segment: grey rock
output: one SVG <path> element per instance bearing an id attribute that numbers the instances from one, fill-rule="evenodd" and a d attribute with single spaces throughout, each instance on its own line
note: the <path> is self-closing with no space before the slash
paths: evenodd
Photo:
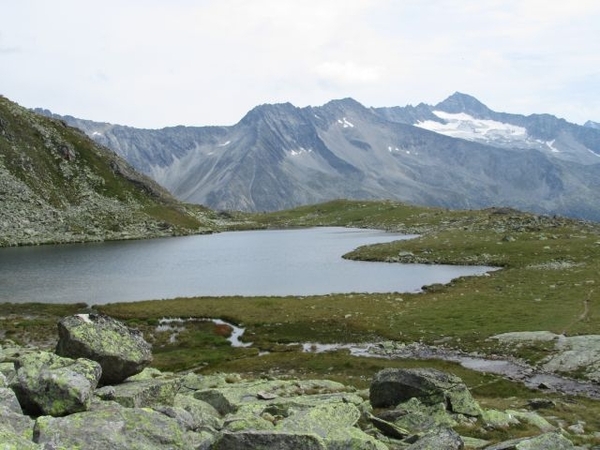
<path id="1" fill-rule="evenodd" d="M 6 427 L 2 424 L 0 424 L 0 449 L 5 450 L 42 450 L 41 446 L 32 442 L 31 439 L 25 438 L 19 435 L 10 429 Z"/>
<path id="2" fill-rule="evenodd" d="M 16 396 L 15 392 L 11 389 L 0 387 L 0 407 L 4 407 L 16 413 L 21 414 L 23 413 L 22 409 L 20 405 Z"/>
<path id="3" fill-rule="evenodd" d="M 364 450 L 373 449 L 385 449 L 382 443 L 378 442 L 372 437 L 355 427 L 361 415 L 357 407 L 348 403 L 340 402 L 338 403 L 328 403 L 304 409 L 289 408 L 287 417 L 277 423 L 276 429 L 287 432 L 310 433 L 317 435 L 323 439 L 328 449 L 338 449 L 359 448 Z"/>
<path id="4" fill-rule="evenodd" d="M 46 448 L 80 448 L 88 450 L 102 450 L 109 449 L 113 450 L 192 449 L 189 435 L 182 429 L 177 421 L 158 412 L 147 409 L 135 408 L 125 408 L 118 406 L 112 406 L 93 411 L 89 411 L 58 418 L 43 416 L 37 419 L 34 430 L 34 442 L 41 444 Z"/>
<path id="5" fill-rule="evenodd" d="M 224 432 L 217 441 L 214 446 L 214 450 L 287 450 L 291 449 L 298 450 L 327 450 L 327 447 L 321 438 L 313 434 L 307 433 L 292 433 L 261 431 L 248 431 L 234 433 L 228 432 Z"/>
<path id="6" fill-rule="evenodd" d="M 48 352 L 24 355 L 17 363 L 17 375 L 10 386 L 15 392 L 23 409 L 28 413 L 34 415 L 46 414 L 56 416 L 60 416 L 85 410 L 89 407 L 93 393 L 101 374 L 101 368 L 96 362 L 82 358 L 75 360 L 68 358 L 64 358 Z"/>
<path id="7" fill-rule="evenodd" d="M 220 430 L 223 426 L 223 421 L 218 412 L 214 407 L 207 403 L 188 395 L 176 394 L 173 405 L 176 407 L 181 408 L 190 413 L 192 420 L 192 429 L 196 431 L 206 429 L 213 429 Z"/>
<path id="8" fill-rule="evenodd" d="M 98 397 L 107 400 L 113 400 L 125 407 L 133 408 L 152 407 L 158 405 L 163 405 L 172 406 L 176 395 L 181 385 L 181 380 L 177 376 L 172 378 L 144 380 L 142 381 L 130 381 L 120 384 L 112 386 L 107 386 L 97 389 L 95 393 Z"/>
<path id="9" fill-rule="evenodd" d="M 576 448 L 571 441 L 570 441 L 559 432 L 548 432 L 532 438 L 524 438 L 514 439 L 506 441 L 486 447 L 486 450 L 568 450 L 572 450 Z"/>
<path id="10" fill-rule="evenodd" d="M 127 378 L 140 372 L 152 361 L 151 346 L 144 339 L 140 333 L 127 327 L 122 323 L 109 317 L 95 314 L 81 314 L 64 318 L 58 323 L 59 341 L 55 350 L 58 355 L 74 358 L 87 358 L 98 362 L 102 368 L 102 376 L 99 382 L 104 385 L 120 383 Z"/>
<path id="11" fill-rule="evenodd" d="M 376 374 L 370 386 L 370 401 L 372 406 L 376 408 L 393 407 L 414 397 L 418 399 L 425 404 L 432 405 L 439 403 L 446 403 L 448 411 L 473 416 L 480 416 L 482 412 L 480 407 L 472 397 L 466 386 L 459 377 L 433 369 L 384 369 Z"/>
<path id="12" fill-rule="evenodd" d="M 406 450 L 460 450 L 464 448 L 464 443 L 460 435 L 450 428 L 438 428 L 432 430 L 424 435 L 415 443 L 408 446 Z"/>
<path id="13" fill-rule="evenodd" d="M 27 416 L 17 412 L 5 406 L 0 405 L 0 416 L 2 420 L 0 423 L 0 429 L 14 434 L 22 439 L 26 439 L 31 441 L 33 433 L 34 420 Z M 1 439 L 0 443 L 2 443 Z"/>

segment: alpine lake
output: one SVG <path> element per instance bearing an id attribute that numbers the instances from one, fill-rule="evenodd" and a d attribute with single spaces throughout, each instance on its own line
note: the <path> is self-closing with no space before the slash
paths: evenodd
<path id="1" fill-rule="evenodd" d="M 463 352 L 470 356 L 524 362 L 534 367 L 554 352 L 554 342 L 523 342 L 505 345 L 492 337 L 501 333 L 545 330 L 569 336 L 597 334 L 600 314 L 600 292 L 595 285 L 600 268 L 600 228 L 597 224 L 498 209 L 462 211 L 415 207 L 389 202 L 334 202 L 285 212 L 255 215 L 242 228 L 286 228 L 151 240 L 0 249 L 2 332 L 0 339 L 51 347 L 56 343 L 56 320 L 63 315 L 86 312 L 107 314 L 139 329 L 153 346 L 154 366 L 162 370 L 208 373 L 234 373 L 244 377 L 328 378 L 365 389 L 376 372 L 386 367 L 431 367 L 460 376 L 485 408 L 521 408 L 529 399 L 542 398 L 558 403 L 551 415 L 569 423 L 585 422 L 586 430 L 600 430 L 600 402 L 581 394 L 538 389 L 492 371 L 471 370 L 457 362 L 424 354 L 394 358 L 354 355 L 347 349 L 355 344 L 386 346 L 391 342 L 396 350 L 416 344 L 442 352 Z M 486 432 L 485 439 L 504 439 L 502 430 Z M 586 381 L 586 368 L 565 375 Z M 232 325 L 239 333 L 236 338 L 244 345 L 231 346 Z M 535 434 L 535 428 L 522 427 L 521 436 Z M 600 444 L 600 438 L 592 441 L 572 439 L 579 444 Z M 432 270 L 425 276 L 412 270 Z M 326 345 L 331 351 L 317 352 Z"/>

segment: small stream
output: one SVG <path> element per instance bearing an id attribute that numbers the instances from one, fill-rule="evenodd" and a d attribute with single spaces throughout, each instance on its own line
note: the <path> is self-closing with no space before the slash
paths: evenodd
<path id="1" fill-rule="evenodd" d="M 394 359 L 412 359 L 423 360 L 434 359 L 455 362 L 468 369 L 484 373 L 489 373 L 502 376 L 510 380 L 520 382 L 530 388 L 572 395 L 580 395 L 600 400 L 600 385 L 596 383 L 576 380 L 538 369 L 516 359 L 491 358 L 443 348 L 418 343 L 404 344 L 391 342 L 375 344 L 325 344 L 307 343 L 302 345 L 303 351 L 316 353 L 346 349 L 354 356 Z"/>
<path id="2" fill-rule="evenodd" d="M 351 344 L 333 344 L 307 343 L 301 344 L 302 352 L 319 353 L 343 350 L 348 350 L 351 356 L 393 359 L 440 360 L 455 362 L 468 369 L 484 373 L 489 373 L 501 376 L 513 381 L 520 382 L 529 388 L 561 393 L 571 395 L 579 395 L 600 400 L 600 385 L 592 382 L 579 381 L 535 368 L 517 359 L 492 358 L 445 348 L 416 343 L 405 344 L 391 341 L 379 343 Z M 245 329 L 220 319 L 184 318 L 161 318 L 156 331 L 171 332 L 170 342 L 175 342 L 179 333 L 184 330 L 184 322 L 210 321 L 216 325 L 224 325 L 231 328 L 232 332 L 227 339 L 233 347 L 251 347 L 252 343 L 240 341 Z"/>

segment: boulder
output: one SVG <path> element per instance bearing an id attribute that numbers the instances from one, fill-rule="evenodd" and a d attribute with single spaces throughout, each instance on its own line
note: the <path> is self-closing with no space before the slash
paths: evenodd
<path id="1" fill-rule="evenodd" d="M 86 358 L 98 362 L 102 368 L 102 376 L 100 380 L 101 385 L 118 384 L 127 378 L 140 372 L 152 361 L 151 347 L 137 330 L 130 329 L 121 322 L 106 316 L 95 314 L 79 314 L 63 318 L 58 325 L 59 339 L 56 349 L 58 355 L 74 358 Z"/>
<path id="2" fill-rule="evenodd" d="M 464 448 L 464 443 L 460 435 L 450 428 L 438 428 L 430 431 L 424 435 L 416 442 L 407 447 L 406 450 L 460 450 Z"/>
<path id="3" fill-rule="evenodd" d="M 11 433 L 23 439 L 26 439 L 31 441 L 33 433 L 34 420 L 27 416 L 17 412 L 5 406 L 0 406 L 0 417 L 3 419 L 0 422 L 0 430 L 3 430 L 7 433 Z M 4 442 L 0 438 L 0 444 Z"/>
<path id="4" fill-rule="evenodd" d="M 254 450 L 258 449 L 281 450 L 328 450 L 325 444 L 321 438 L 311 433 L 301 433 L 266 431 L 248 431 L 233 433 L 224 431 L 214 445 L 214 450 Z"/>
<path id="5" fill-rule="evenodd" d="M 459 377 L 438 370 L 426 368 L 412 369 L 399 369 L 389 368 L 377 373 L 371 383 L 369 392 L 371 405 L 375 408 L 393 407 L 412 398 L 418 398 L 423 404 L 432 405 L 440 403 L 444 403 L 449 411 L 470 416 L 479 416 L 483 413 L 480 407 L 471 395 L 467 387 Z"/>
<path id="6" fill-rule="evenodd" d="M 519 438 L 506 441 L 486 447 L 486 450 L 569 450 L 573 450 L 577 448 L 574 444 L 561 434 L 559 431 L 542 434 L 532 438 Z"/>
<path id="7" fill-rule="evenodd" d="M 223 426 L 223 422 L 217 410 L 209 404 L 200 400 L 194 398 L 188 395 L 176 394 L 174 401 L 174 406 L 186 410 L 192 417 L 192 428 L 194 431 L 198 431 L 206 429 L 213 429 L 220 430 Z"/>
<path id="8" fill-rule="evenodd" d="M 559 432 L 550 432 L 539 435 L 533 438 L 522 441 L 515 446 L 515 450 L 546 450 L 550 449 L 555 450 L 570 450 L 575 449 L 574 444 Z"/>
<path id="9" fill-rule="evenodd" d="M 360 418 L 361 414 L 358 408 L 354 404 L 341 402 L 335 403 L 327 403 L 309 408 L 295 408 L 291 407 L 287 410 L 289 415 L 277 423 L 276 429 L 286 432 L 311 433 L 321 437 L 329 450 L 337 449 L 342 450 L 346 449 L 359 448 L 363 450 L 376 450 L 387 449 L 384 445 L 355 426 Z"/>
<path id="10" fill-rule="evenodd" d="M 177 421 L 158 412 L 147 409 L 135 408 L 125 408 L 114 404 L 97 410 L 77 413 L 64 417 L 57 418 L 46 416 L 39 417 L 35 423 L 33 440 L 46 448 L 77 448 L 92 450 L 171 449 L 192 449 L 189 436 L 180 426 Z"/>
<path id="11" fill-rule="evenodd" d="M 101 374 L 101 368 L 98 363 L 82 358 L 76 360 L 61 357 L 51 353 L 41 351 L 23 356 L 16 362 L 17 374 L 10 386 L 16 394 L 20 404 L 25 412 L 34 416 L 44 414 L 54 416 L 59 416 L 87 410 Z"/>
<path id="12" fill-rule="evenodd" d="M 6 428 L 0 423 L 0 448 L 3 450 L 42 450 L 42 447 L 32 442 L 30 439 L 24 438 L 15 433 L 11 430 Z"/>
<path id="13" fill-rule="evenodd" d="M 130 381 L 114 386 L 105 386 L 96 390 L 95 394 L 103 400 L 113 400 L 125 407 L 135 408 L 150 407 L 158 405 L 165 405 L 172 406 L 176 395 L 181 384 L 181 380 L 177 377 L 172 378 L 154 379 L 139 381 Z"/>
<path id="14" fill-rule="evenodd" d="M 4 407 L 18 414 L 23 414 L 22 409 L 19 403 L 14 391 L 8 388 L 0 387 L 0 407 Z"/>

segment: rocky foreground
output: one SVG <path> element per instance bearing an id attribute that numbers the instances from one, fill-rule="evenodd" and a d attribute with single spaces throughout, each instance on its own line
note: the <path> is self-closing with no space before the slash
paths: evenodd
<path id="1" fill-rule="evenodd" d="M 222 449 L 299 449 L 303 450 L 388 449 L 448 449 L 481 448 L 496 450 L 575 449 L 569 436 L 582 432 L 580 423 L 558 429 L 533 409 L 551 406 L 531 401 L 529 409 L 501 411 L 482 409 L 459 377 L 432 369 L 386 369 L 376 374 L 368 391 L 363 391 L 328 380 L 270 379 L 243 379 L 237 374 L 208 375 L 163 373 L 147 367 L 152 359 L 150 347 L 139 333 L 108 317 L 97 315 L 74 315 L 59 322 L 59 342 L 54 353 L 5 345 L 0 351 L 0 449 Z M 503 429 L 509 437 L 512 429 L 538 429 L 537 435 L 496 443 L 461 436 L 455 430 Z"/>

